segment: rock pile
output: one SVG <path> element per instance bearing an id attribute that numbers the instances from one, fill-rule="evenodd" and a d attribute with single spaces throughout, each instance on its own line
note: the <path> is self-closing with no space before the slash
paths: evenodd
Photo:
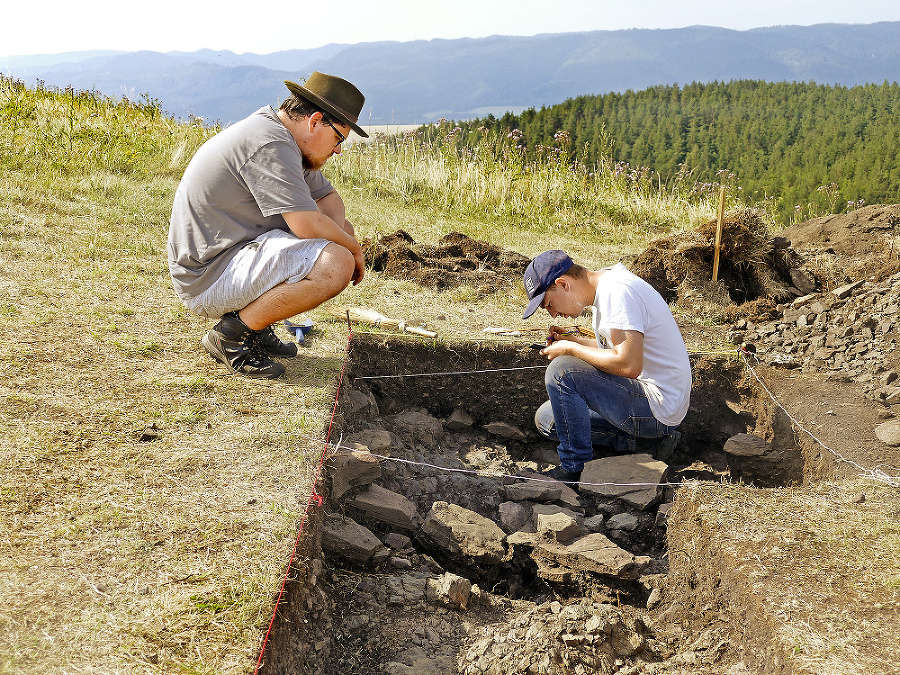
<path id="1" fill-rule="evenodd" d="M 900 273 L 882 281 L 857 281 L 825 293 L 809 294 L 777 307 L 777 315 L 760 323 L 742 320 L 736 324 L 730 336 L 734 343 L 752 345 L 758 358 L 768 365 L 812 371 L 825 371 L 833 380 L 857 382 L 862 385 L 868 396 L 887 405 L 900 404 L 900 381 L 896 367 L 896 353 L 900 336 Z"/>
<path id="2" fill-rule="evenodd" d="M 355 449 L 341 450 L 330 458 L 331 500 L 323 525 L 322 549 L 359 567 L 418 570 L 433 575 L 450 568 L 477 583 L 503 583 L 506 590 L 517 588 L 521 580 L 510 581 L 524 568 L 536 569 L 538 578 L 547 583 L 590 587 L 593 578 L 633 583 L 652 562 L 651 556 L 632 554 L 636 541 L 645 540 L 654 529 L 660 533 L 665 526 L 665 507 L 658 509 L 669 493 L 660 484 L 666 479 L 667 465 L 643 454 L 598 459 L 585 465 L 581 500 L 573 489 L 535 473 L 536 463 L 524 462 L 525 468 L 510 465 L 496 445 L 496 431 L 471 429 L 450 435 L 448 427 L 459 429 L 461 416 L 458 411 L 443 421 L 422 410 L 405 410 L 381 422 L 387 427 L 368 428 L 349 437 Z M 469 462 L 485 461 L 484 471 L 467 470 L 458 458 L 463 453 Z M 636 489 L 612 486 L 623 483 L 641 483 Z M 452 452 L 454 441 L 469 449 Z M 485 444 L 492 444 L 493 454 L 483 451 Z M 377 447 L 378 457 L 371 452 L 369 445 Z M 407 461 L 393 463 L 393 456 Z"/>
<path id="3" fill-rule="evenodd" d="M 459 672 L 463 675 L 500 675 L 578 673 L 602 675 L 625 672 L 643 672 L 639 665 L 660 661 L 667 648 L 653 639 L 653 633 L 640 618 L 626 618 L 619 609 L 611 605 L 582 600 L 565 606 L 556 601 L 543 603 L 522 614 L 498 631 L 493 631 L 477 640 L 459 660 Z"/>

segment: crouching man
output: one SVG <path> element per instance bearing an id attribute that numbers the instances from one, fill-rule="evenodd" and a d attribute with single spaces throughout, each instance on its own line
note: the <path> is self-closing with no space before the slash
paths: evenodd
<path id="1" fill-rule="evenodd" d="M 598 270 L 588 270 L 574 263 L 564 251 L 556 250 L 541 253 L 527 267 L 523 281 L 530 301 L 522 318 L 528 318 L 540 307 L 554 317 L 578 318 L 588 306 L 593 306 L 595 339 L 552 325 L 542 354 L 551 360 L 544 379 L 549 398 L 536 412 L 535 419 L 539 431 L 546 437 L 558 441 L 559 465 L 544 474 L 573 486 L 579 481 L 584 464 L 592 459 L 594 445 L 605 446 L 616 452 L 634 452 L 637 438 L 658 439 L 662 445 L 674 446 L 676 430 L 688 410 L 692 381 L 689 360 L 684 341 L 668 306 L 657 290 L 619 264 Z"/>
<path id="2" fill-rule="evenodd" d="M 364 257 L 352 225 L 346 218 L 343 200 L 320 171 L 332 154 L 338 154 L 351 129 L 365 138 L 367 134 L 356 124 L 365 99 L 355 86 L 339 77 L 313 72 L 302 86 L 285 80 L 291 94 L 277 110 L 268 105 L 215 135 L 198 150 L 186 169 L 174 198 L 168 238 L 168 261 L 175 292 L 189 309 L 219 322 L 201 339 L 202 348 L 231 371 L 255 378 L 278 378 L 286 368 L 269 357 L 289 357 L 297 355 L 297 345 L 281 342 L 271 328 L 274 323 L 309 310 L 338 295 L 350 283 L 360 283 L 364 274 Z"/>

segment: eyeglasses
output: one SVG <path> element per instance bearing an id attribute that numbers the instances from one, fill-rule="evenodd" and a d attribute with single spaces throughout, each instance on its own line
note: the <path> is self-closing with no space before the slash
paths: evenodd
<path id="1" fill-rule="evenodd" d="M 342 134 L 330 121 L 325 121 L 326 124 L 331 127 L 340 139 L 334 146 L 336 148 L 341 145 L 348 138 Z"/>

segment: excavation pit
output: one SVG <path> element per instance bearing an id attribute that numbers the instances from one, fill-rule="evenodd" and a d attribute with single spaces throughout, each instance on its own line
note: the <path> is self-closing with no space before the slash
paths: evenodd
<path id="1" fill-rule="evenodd" d="M 607 672 L 605 663 L 661 660 L 668 650 L 647 626 L 646 611 L 667 573 L 666 520 L 677 485 L 687 480 L 734 481 L 768 487 L 794 484 L 802 480 L 804 462 L 794 433 L 773 408 L 761 405 L 738 357 L 694 357 L 692 404 L 673 454 L 662 459 L 653 443 L 638 447 L 635 455 L 609 456 L 598 450 L 594 461 L 616 486 L 582 487 L 578 494 L 560 483 L 524 479 L 558 462 L 554 444 L 537 434 L 532 414 L 546 398 L 543 379 L 546 362 L 531 345 L 492 342 L 446 344 L 363 333 L 353 336 L 331 439 L 340 448 L 328 459 L 324 516 L 311 520 L 307 534 L 311 560 L 301 561 L 287 603 L 276 624 L 266 672 L 287 672 L 302 661 L 301 672 L 342 673 L 477 673 L 463 663 L 472 650 L 508 652 L 515 640 L 510 626 L 534 624 L 533 634 L 545 637 L 559 618 L 558 607 L 575 605 L 583 618 L 611 611 L 610 622 L 579 663 L 590 672 Z M 725 452 L 726 442 L 755 432 L 771 439 L 763 450 L 747 445 Z"/>

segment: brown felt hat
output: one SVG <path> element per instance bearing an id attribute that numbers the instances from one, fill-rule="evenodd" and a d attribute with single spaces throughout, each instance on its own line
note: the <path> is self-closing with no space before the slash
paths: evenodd
<path id="1" fill-rule="evenodd" d="M 301 86 L 291 81 L 285 80 L 285 84 L 293 94 L 313 104 L 349 126 L 359 135 L 367 138 L 368 134 L 357 124 L 365 99 L 362 93 L 351 83 L 341 78 L 313 71 L 305 82 L 305 86 Z"/>

